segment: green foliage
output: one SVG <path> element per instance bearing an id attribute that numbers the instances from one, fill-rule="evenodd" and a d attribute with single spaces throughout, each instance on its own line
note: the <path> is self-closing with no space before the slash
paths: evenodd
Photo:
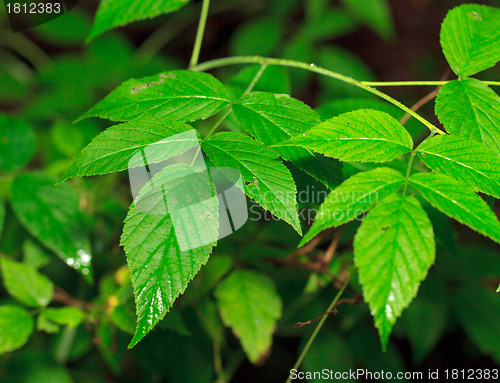
<path id="1" fill-rule="evenodd" d="M 298 370 L 363 368 L 396 372 L 413 369 L 399 345 L 409 343 L 414 364 L 429 365 L 425 359 L 440 342 L 461 341 L 463 332 L 479 351 L 497 361 L 498 297 L 493 292 L 500 276 L 498 202 L 500 195 L 500 102 L 495 83 L 467 77 L 494 66 L 500 57 L 499 9 L 470 3 L 450 10 L 441 28 L 441 47 L 457 79 L 436 82 L 374 83 L 376 73 L 359 57 L 370 58 L 374 50 L 364 49 L 353 52 L 345 48 L 376 32 L 378 45 L 396 37 L 388 0 L 301 0 L 255 2 L 247 5 L 223 0 L 212 5 L 205 46 L 201 51 L 208 1 L 199 2 L 157 22 L 136 25 L 128 36 L 105 31 L 179 10 L 189 0 L 136 1 L 102 0 L 92 27 L 86 9 L 75 10 L 25 34 L 11 34 L 0 27 L 0 102 L 8 101 L 0 115 L 0 267 L 5 290 L 0 311 L 0 354 L 22 347 L 37 326 L 27 349 L 1 361 L 0 378 L 16 382 L 124 380 L 190 382 L 231 381 L 245 357 L 257 367 L 276 355 L 290 361 L 290 347 L 299 346 Z M 225 221 L 239 218 L 227 203 L 237 186 L 251 201 L 247 223 L 226 238 Z M 384 85 L 433 85 L 444 85 L 409 109 L 416 93 L 400 91 L 401 102 L 382 92 Z M 418 72 L 442 67 L 431 53 L 415 62 Z M 183 71 L 194 35 L 198 4 L 203 6 L 189 69 Z M 435 113 L 444 127 L 432 125 L 436 118 L 421 104 L 437 92 Z M 219 58 L 197 65 L 199 54 L 216 56 L 225 51 L 242 57 Z M 260 369 L 257 373 L 274 382 L 281 370 Z M 385 56 L 375 59 L 378 74 L 382 74 Z M 316 323 L 316 331 L 294 328 Z M 324 317 L 328 301 L 335 316 Z M 135 199 L 130 205 L 129 179 Z M 390 334 L 404 340 L 390 343 Z M 12 378 L 4 377 L 23 365 Z M 114 125 L 88 117 L 111 120 Z M 332 291 L 341 287 L 333 302 Z M 250 54 L 287 58 L 255 57 Z"/>
<path id="2" fill-rule="evenodd" d="M 46 308 L 42 310 L 40 314 L 37 318 L 37 329 L 42 330 L 49 333 L 55 333 L 59 331 L 59 325 L 64 325 L 69 327 L 67 328 L 73 328 L 80 324 L 84 318 L 84 314 L 80 309 L 73 307 L 64 307 L 60 308 Z"/>
<path id="3" fill-rule="evenodd" d="M 296 187 L 290 172 L 281 162 L 279 158 L 269 149 L 245 135 L 231 132 L 217 133 L 205 141 L 202 147 L 214 164 L 221 168 L 227 167 L 237 169 L 240 173 L 245 184 L 244 190 L 247 195 L 276 216 L 290 224 L 300 235 L 302 232 L 297 212 Z"/>
<path id="4" fill-rule="evenodd" d="M 393 117 L 383 112 L 363 109 L 343 114 L 330 119 L 307 132 L 297 136 L 282 144 L 282 146 L 300 146 L 323 154 L 329 157 L 337 158 L 343 161 L 372 162 L 383 162 L 390 161 L 412 150 L 413 144 L 411 136 Z"/>
<path id="5" fill-rule="evenodd" d="M 197 141 L 181 141 L 171 144 L 165 138 L 190 130 L 189 125 L 181 122 L 165 120 L 154 117 L 137 121 L 132 121 L 110 127 L 94 139 L 82 152 L 63 176 L 63 180 L 74 177 L 104 174 L 125 170 L 130 167 L 145 166 L 143 157 L 133 156 L 139 151 L 147 150 L 147 161 L 151 164 L 157 163 L 170 158 L 185 151 L 186 147 L 190 148 L 197 144 Z M 155 146 L 160 147 L 162 151 L 154 150 Z M 122 140 L 125 135 L 128 140 Z"/>
<path id="6" fill-rule="evenodd" d="M 19 169 L 26 165 L 34 154 L 36 147 L 36 137 L 30 126 L 25 122 L 11 119 L 5 115 L 0 114 L 0 170 L 14 171 Z"/>
<path id="7" fill-rule="evenodd" d="M 363 221 L 354 239 L 355 262 L 359 272 L 359 279 L 362 286 L 364 298 L 368 303 L 381 339 L 383 348 L 386 347 L 389 335 L 396 320 L 416 295 L 419 285 L 426 276 L 429 268 L 434 263 L 435 255 L 435 248 L 434 235 L 431 224 L 425 212 L 415 198 L 410 196 L 404 197 L 398 194 L 392 194 L 377 205 L 367 216 Z"/>
<path id="8" fill-rule="evenodd" d="M 9 258 L 1 257 L 0 262 L 2 276 L 5 287 L 11 296 L 23 304 L 33 307 L 47 306 L 52 299 L 54 288 L 53 284 L 48 278 L 41 274 L 32 266 L 7 259 Z"/>
<path id="9" fill-rule="evenodd" d="M 391 15 L 391 11 L 387 0 L 377 0 L 373 1 L 359 0 L 343 0 L 349 12 L 353 14 L 357 19 L 371 28 L 385 39 L 391 39 L 394 35 L 394 28 Z"/>
<path id="10" fill-rule="evenodd" d="M 347 180 L 328 195 L 322 204 L 313 224 L 310 229 L 303 238 L 299 246 L 304 245 L 322 231 L 332 227 L 337 227 L 354 219 L 370 209 L 387 196 L 397 191 L 404 184 L 404 178 L 402 174 L 389 168 L 378 168 L 373 170 L 356 174 Z"/>
<path id="11" fill-rule="evenodd" d="M 203 179 L 190 178 L 191 183 L 179 181 L 190 168 L 172 165 L 167 167 L 152 178 L 147 185 L 151 185 L 151 188 L 143 188 L 136 200 L 141 204 L 132 206 L 126 218 L 120 244 L 125 248 L 136 300 L 137 328 L 129 347 L 133 347 L 165 316 L 175 300 L 186 288 L 188 283 L 207 261 L 214 245 L 206 245 L 183 251 L 178 241 L 180 235 L 189 241 L 189 236 L 211 235 L 210 228 L 218 225 L 218 209 L 217 200 L 209 199 L 202 202 L 193 213 L 197 218 L 210 211 L 210 216 L 199 223 L 206 228 L 183 226 L 185 233 L 177 233 L 174 229 L 171 214 L 166 214 L 164 200 L 165 186 L 180 196 L 188 197 L 191 188 L 204 188 Z M 175 200 L 176 206 L 169 205 L 168 210 L 182 209 L 185 201 Z M 164 185 L 164 187 L 153 187 L 157 184 Z"/>
<path id="12" fill-rule="evenodd" d="M 160 117 L 183 121 L 193 121 L 207 118 L 216 113 L 229 104 L 229 100 L 223 85 L 210 74 L 187 71 L 170 71 L 136 80 L 129 80 L 124 83 L 84 114 L 81 118 L 93 116 L 104 118 L 114 121 L 124 121 L 146 117 Z"/>
<path id="13" fill-rule="evenodd" d="M 300 101 L 284 95 L 278 95 L 254 92 L 243 97 L 234 106 L 235 116 L 245 129 L 255 138 L 267 146 L 278 144 L 294 136 L 307 131 L 320 122 L 319 116 L 311 109 Z M 276 152 L 283 158 L 290 161 L 296 166 L 325 184 L 328 188 L 333 188 L 341 182 L 343 178 L 339 163 L 307 150 L 296 148 L 285 148 L 277 148 Z"/>
<path id="14" fill-rule="evenodd" d="M 277 319 L 281 318 L 282 305 L 281 300 L 271 281 L 265 276 L 251 271 L 234 271 L 220 283 L 215 292 L 220 313 L 225 325 L 231 327 L 236 335 L 240 340 L 245 351 L 251 362 L 256 363 L 270 348 Z"/>
<path id="15" fill-rule="evenodd" d="M 28 312 L 19 307 L 13 306 L 0 306 L 0 353 L 3 353 L 15 350 L 21 347 L 26 343 L 34 328 L 34 323 Z"/>
<path id="16" fill-rule="evenodd" d="M 500 224 L 495 215 L 481 197 L 472 192 L 466 187 L 451 177 L 437 173 L 419 173 L 410 177 L 409 182 L 430 204 L 447 215 L 483 234 L 500 243 Z"/>
<path id="17" fill-rule="evenodd" d="M 457 314 L 458 318 L 469 336 L 476 346 L 485 353 L 491 355 L 498 363 L 500 360 L 500 351 L 496 340 L 498 336 L 499 324 L 496 319 L 500 314 L 500 304 L 497 296 L 493 291 L 475 286 L 467 286 L 456 291 L 453 297 L 453 307 Z"/>
<path id="18" fill-rule="evenodd" d="M 455 136 L 441 135 L 432 137 L 421 144 L 417 150 L 425 165 L 437 172 L 441 172 L 451 176 L 474 190 L 478 190 L 491 195 L 497 198 L 500 197 L 500 157 L 495 153 L 485 146 L 470 140 Z"/>
<path id="19" fill-rule="evenodd" d="M 56 179 L 45 174 L 32 172 L 24 174 L 16 178 L 12 186 L 12 206 L 19 220 L 29 232 L 70 266 L 90 280 L 92 276 L 90 244 L 87 236 L 83 219 L 79 209 L 78 197 L 70 185 L 66 184 L 55 186 Z"/>
<path id="20" fill-rule="evenodd" d="M 446 84 L 440 91 L 436 100 L 436 113 L 448 132 L 454 135 L 475 140 L 484 143 L 494 151 L 500 154 L 500 111 L 496 108 L 500 102 L 500 97 L 484 83 L 475 79 L 465 79 L 461 81 L 452 81 Z"/>
<path id="21" fill-rule="evenodd" d="M 442 49 L 445 56 L 451 67 L 456 74 L 462 77 L 466 77 L 477 73 L 493 66 L 500 60 L 500 10 L 495 8 L 482 5 L 470 4 L 466 4 L 455 8 L 448 13 L 443 23 L 440 36 Z"/>
<path id="22" fill-rule="evenodd" d="M 153 18 L 162 14 L 173 12 L 187 4 L 189 0 L 176 0 L 146 1 L 130 2 L 123 0 L 102 0 L 99 6 L 93 26 L 88 39 L 94 38 L 107 30 L 128 24 L 137 21 Z"/>

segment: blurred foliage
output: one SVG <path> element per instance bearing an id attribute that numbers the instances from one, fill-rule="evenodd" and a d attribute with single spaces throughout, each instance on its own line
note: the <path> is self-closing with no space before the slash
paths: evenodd
<path id="1" fill-rule="evenodd" d="M 124 219 L 132 198 L 126 173 L 57 182 L 77 156 L 110 123 L 100 120 L 73 121 L 125 80 L 151 75 L 171 69 L 184 69 L 189 59 L 201 3 L 193 1 L 177 13 L 143 21 L 160 13 L 137 12 L 138 23 L 104 33 L 107 14 L 101 10 L 92 28 L 97 2 L 84 2 L 62 17 L 18 34 L 10 32 L 4 8 L 0 7 L 0 243 L 2 283 L 0 314 L 0 381 L 9 383 L 152 382 L 268 381 L 285 380 L 297 356 L 309 338 L 314 325 L 293 329 L 292 324 L 320 316 L 353 266 L 352 237 L 360 222 L 347 223 L 326 273 L 300 267 L 324 255 L 335 235 L 329 230 L 309 253 L 296 253 L 300 237 L 286 223 L 272 220 L 248 221 L 243 228 L 220 242 L 210 259 L 156 329 L 132 350 L 127 349 L 136 324 L 133 290 L 123 249 L 118 245 Z M 376 371 L 424 371 L 430 368 L 492 368 L 500 362 L 500 301 L 494 293 L 500 278 L 500 259 L 497 245 L 457 224 L 430 206 L 425 206 L 434 225 L 437 247 L 436 262 L 413 302 L 396 325 L 386 352 L 382 352 L 367 304 L 339 306 L 338 315 L 330 317 L 303 362 L 306 370 L 365 368 Z M 213 3 L 213 17 L 209 21 L 202 56 L 267 55 L 314 63 L 360 80 L 376 80 L 381 68 L 371 68 L 373 52 L 366 49 L 365 41 L 388 47 L 398 43 L 401 20 L 391 9 L 402 13 L 402 2 L 378 0 L 239 1 L 223 0 Z M 318 81 L 311 73 L 274 67 L 267 70 L 253 90 L 296 95 L 317 109 L 322 119 L 366 107 L 384 111 L 399 119 L 402 112 L 365 92 L 332 79 Z M 436 33 L 434 52 L 422 44 L 412 75 L 418 73 L 424 79 L 438 79 L 444 67 Z M 259 68 L 250 66 L 243 68 L 223 68 L 217 72 L 233 100 L 239 98 Z M 434 32 L 448 9 L 462 2 L 435 0 L 422 4 L 423 14 L 436 14 Z M 325 187 L 291 165 L 298 190 L 309 190 L 312 184 L 319 196 Z M 372 61 L 386 64 L 386 80 L 403 52 L 393 52 Z M 344 163 L 344 177 L 370 169 L 371 165 Z M 264 300 L 278 310 L 257 315 L 251 304 Z M 425 130 L 412 119 L 406 124 L 413 137 L 423 138 Z M 346 297 L 357 297 L 362 291 L 356 276 Z M 228 130 L 240 130 L 232 114 L 223 125 Z M 409 105 L 423 95 L 408 92 L 402 98 Z M 209 124 L 204 120 L 195 125 L 200 132 L 208 132 Z M 498 75 L 498 67 L 488 70 L 483 77 L 491 79 Z M 321 198 L 300 207 L 318 208 Z M 406 167 L 395 159 L 389 166 L 399 169 Z M 111 26 L 124 25 L 125 19 L 114 19 Z M 424 31 L 431 22 L 423 19 L 419 28 Z M 234 294 L 235 289 L 249 290 L 246 296 Z M 409 44 L 420 44 L 416 32 Z M 118 8 L 124 1 L 107 1 Z M 294 262 L 286 262 L 291 254 L 297 255 Z"/>

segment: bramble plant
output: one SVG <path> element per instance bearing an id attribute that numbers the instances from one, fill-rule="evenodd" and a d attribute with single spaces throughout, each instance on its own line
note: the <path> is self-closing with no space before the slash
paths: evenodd
<path id="1" fill-rule="evenodd" d="M 269 244 L 254 249 L 237 261 L 227 255 L 246 244 L 246 235 L 258 243 L 260 238 L 244 226 L 236 233 L 238 244 L 223 248 L 219 254 L 216 240 L 192 249 L 182 248 L 171 213 L 153 211 L 166 201 L 158 199 L 151 210 L 138 209 L 137 201 L 153 184 L 169 186 L 182 171 L 178 164 L 163 166 L 146 184 L 126 213 L 120 244 L 125 251 L 130 278 L 125 267 L 119 271 L 114 303 L 107 302 L 111 320 L 121 329 L 134 335 L 127 347 L 134 348 L 166 317 L 178 329 L 183 327 L 178 310 L 171 308 L 182 294 L 182 305 L 192 305 L 214 344 L 219 379 L 225 379 L 219 350 L 224 341 L 222 324 L 232 329 L 248 359 L 256 365 L 264 360 L 272 344 L 273 334 L 284 310 L 280 290 L 271 277 L 270 266 L 295 265 L 312 271 L 306 290 L 313 291 L 332 281 L 338 290 L 292 368 L 297 370 L 309 353 L 314 353 L 316 336 L 327 319 L 341 303 L 368 304 L 383 350 L 388 349 L 391 332 L 407 307 L 414 311 L 417 319 L 403 319 L 406 326 L 414 326 L 410 341 L 421 360 L 442 336 L 434 333 L 420 339 L 427 309 L 443 329 L 448 319 L 440 314 L 440 302 L 427 297 L 446 295 L 444 282 L 434 283 L 423 292 L 431 307 L 418 301 L 410 306 L 439 255 L 435 247 L 455 248 L 447 216 L 500 244 L 500 224 L 492 208 L 500 195 L 500 98 L 492 88 L 500 83 L 472 77 L 500 62 L 500 8 L 466 3 L 449 11 L 441 26 L 440 45 L 456 80 L 383 82 L 362 81 L 311 62 L 254 55 L 237 55 L 198 63 L 211 1 L 204 0 L 188 70 L 169 70 L 124 82 L 75 120 L 83 124 L 95 117 L 115 122 L 86 146 L 58 180 L 43 173 L 23 173 L 13 180 L 10 205 L 18 220 L 34 238 L 80 273 L 90 284 L 96 277 L 91 264 L 92 246 L 84 229 L 86 218 L 79 212 L 83 204 L 67 180 L 124 171 L 142 164 L 130 160 L 167 138 L 196 129 L 201 147 L 186 164 L 192 165 L 198 156 L 219 169 L 236 168 L 243 182 L 237 185 L 257 205 L 291 227 L 301 238 L 287 232 L 285 240 L 298 248 L 282 256 Z M 36 328 L 53 334 L 61 325 L 76 326 L 101 314 L 96 304 L 70 304 L 66 307 L 47 307 L 58 293 L 59 303 L 71 299 L 35 268 L 37 264 L 21 263 L 2 256 L 1 268 L 6 290 L 22 304 L 36 309 Z M 489 315 L 487 306 L 497 299 L 494 286 L 483 288 L 466 284 L 456 288 L 465 330 L 483 352 L 500 361 L 496 316 L 499 302 Z M 87 42 L 114 28 L 181 9 L 188 0 L 136 1 L 102 0 Z M 34 328 L 33 316 L 20 306 L 0 305 L 0 352 L 11 351 L 24 345 Z M 279 82 L 288 76 L 286 68 L 294 68 L 292 80 L 300 86 L 307 81 L 304 73 L 314 73 L 327 91 L 338 88 L 345 100 L 322 105 L 316 110 L 289 95 L 290 89 Z M 382 91 L 382 87 L 438 87 L 426 101 L 436 96 L 435 113 L 443 127 L 438 127 L 421 114 Z M 347 9 L 387 40 L 395 33 L 386 10 L 377 0 L 375 7 L 384 22 L 376 23 L 356 1 L 344 0 Z M 245 33 L 269 33 L 269 40 L 250 45 L 249 54 L 272 52 L 273 26 L 269 20 L 259 20 L 237 36 L 241 41 L 232 52 L 245 54 Z M 301 209 L 315 207 L 296 198 L 306 183 L 328 191 L 311 225 L 302 218 Z M 335 34 L 334 26 L 316 24 L 313 32 L 293 40 L 288 52 L 301 51 L 312 39 Z M 469 317 L 466 301 L 491 317 L 490 338 Z M 29 127 L 1 116 L 0 125 L 8 127 L 12 141 L 31 131 Z M 32 153 L 14 150 L 11 163 L 0 162 L 2 169 L 20 169 L 30 160 Z M 207 71 L 238 65 L 244 68 L 229 80 L 222 82 Z M 146 165 L 159 164 L 174 155 L 158 148 Z M 330 243 L 314 263 L 308 257 L 326 238 Z M 206 213 L 187 221 L 207 219 L 217 229 L 217 214 Z M 333 258 L 339 243 L 351 245 L 353 250 Z M 38 246 L 28 241 L 26 253 L 38 258 Z M 186 236 L 201 236 L 195 223 L 187 228 Z M 131 285 L 135 299 L 135 317 L 130 312 Z M 363 99 L 351 89 L 375 96 L 379 99 Z M 0 224 L 6 212 L 0 203 Z M 477 252 L 475 262 L 481 263 L 482 252 Z M 317 342 L 329 342 L 328 334 Z M 298 328 L 317 320 L 296 324 Z M 273 233 L 287 231 L 281 226 Z M 340 342 L 335 334 L 330 341 Z"/>

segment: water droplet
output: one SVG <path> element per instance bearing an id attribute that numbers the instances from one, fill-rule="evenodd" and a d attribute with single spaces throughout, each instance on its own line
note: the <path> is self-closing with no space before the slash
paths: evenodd
<path id="1" fill-rule="evenodd" d="M 310 67 L 316 67 L 316 64 L 312 63 L 310 63 Z"/>
<path id="2" fill-rule="evenodd" d="M 385 311 L 386 317 L 390 320 L 394 319 L 392 307 L 388 304 L 386 304 L 385 307 Z"/>

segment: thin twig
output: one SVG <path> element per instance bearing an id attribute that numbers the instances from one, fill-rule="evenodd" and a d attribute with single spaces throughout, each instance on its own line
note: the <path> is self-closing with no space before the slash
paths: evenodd
<path id="1" fill-rule="evenodd" d="M 337 307 L 343 303 L 347 303 L 352 306 L 356 304 L 357 305 L 362 303 L 362 296 L 360 295 L 356 295 L 355 298 L 345 298 L 338 300 L 334 306 L 331 310 L 324 313 L 318 317 L 305 322 L 298 322 L 291 326 L 294 328 L 298 328 L 314 323 L 318 322 L 324 316 L 332 314 L 335 315 L 338 313 Z"/>
<path id="2" fill-rule="evenodd" d="M 56 286 L 55 289 L 53 296 L 52 301 L 62 303 L 68 306 L 78 307 L 76 308 L 84 309 L 88 308 L 91 304 L 90 303 L 79 300 L 73 297 L 60 287 Z"/>
<path id="3" fill-rule="evenodd" d="M 414 104 L 410 109 L 416 113 L 419 109 L 437 96 L 443 84 L 440 84 L 430 93 L 425 96 Z M 411 115 L 407 113 L 400 119 L 400 124 L 404 126 L 406 122 L 410 119 Z M 451 72 L 448 68 L 442 77 L 440 81 L 446 81 L 449 76 Z"/>
<path id="4" fill-rule="evenodd" d="M 372 87 L 366 85 L 362 82 L 341 74 L 315 65 L 293 60 L 256 56 L 235 56 L 211 60 L 194 66 L 189 69 L 197 71 L 205 71 L 219 67 L 224 66 L 242 64 L 251 64 L 256 63 L 289 67 L 298 68 L 306 70 L 342 81 L 363 89 L 391 103 L 406 112 L 411 114 L 415 118 L 427 127 L 432 133 L 445 134 L 445 132 L 432 124 L 423 117 L 392 97 Z"/>
<path id="5" fill-rule="evenodd" d="M 292 369 L 298 370 L 304 358 L 315 339 L 320 330 L 328 316 L 327 314 L 320 319 L 320 321 L 316 327 L 299 357 Z M 339 300 L 345 289 L 349 283 L 351 276 L 345 282 L 341 289 L 338 292 L 328 308 L 327 312 L 331 311 L 335 306 Z M 292 378 L 290 374 L 285 383 L 291 383 Z"/>
<path id="6" fill-rule="evenodd" d="M 323 256 L 323 257 L 320 258 L 319 262 L 322 267 L 327 267 L 330 263 L 335 253 L 341 238 L 342 234 L 344 230 L 344 227 L 341 227 L 337 232 Z"/>

